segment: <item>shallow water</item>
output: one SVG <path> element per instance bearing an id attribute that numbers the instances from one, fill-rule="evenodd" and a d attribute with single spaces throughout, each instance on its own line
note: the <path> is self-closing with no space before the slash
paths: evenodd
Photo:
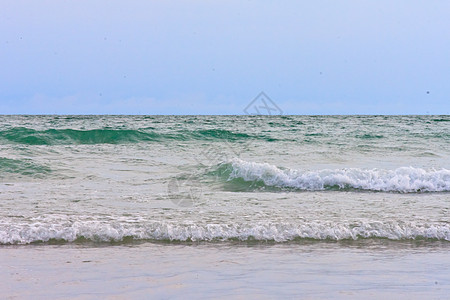
<path id="1" fill-rule="evenodd" d="M 302 244 L 250 244 L 231 243 L 209 244 L 162 244 L 148 243 L 101 247 L 68 245 L 54 246 L 6 246 L 0 252 L 0 262 L 2 266 L 0 289 L 11 297 L 40 299 L 76 297 L 81 298 L 159 298 L 257 298 L 278 298 L 293 297 L 305 299 L 379 299 L 384 297 L 399 299 L 446 299 L 450 286 L 448 271 L 450 266 L 449 245 L 436 242 L 427 244 L 410 242 L 393 242 L 386 241 L 354 243 L 316 242 L 309 241 Z"/>

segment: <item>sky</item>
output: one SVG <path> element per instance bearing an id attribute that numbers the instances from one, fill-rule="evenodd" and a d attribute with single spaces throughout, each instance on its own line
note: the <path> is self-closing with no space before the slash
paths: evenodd
<path id="1" fill-rule="evenodd" d="M 0 114 L 245 114 L 245 108 L 263 91 L 286 114 L 450 114 L 450 1 L 243 1 L 152 1 L 76 0 L 40 1 L 0 0 Z"/>

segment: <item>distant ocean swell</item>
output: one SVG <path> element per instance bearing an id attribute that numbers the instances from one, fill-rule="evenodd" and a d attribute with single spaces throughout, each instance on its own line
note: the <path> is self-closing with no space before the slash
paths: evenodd
<path id="1" fill-rule="evenodd" d="M 409 167 L 402 167 L 394 170 L 374 169 L 360 169 L 356 168 L 340 169 L 326 169 L 314 171 L 308 171 L 289 169 L 282 169 L 266 163 L 260 163 L 250 162 L 239 159 L 235 159 L 230 162 L 220 164 L 217 169 L 210 174 L 218 176 L 224 180 L 226 185 L 231 186 L 237 190 L 283 188 L 310 191 L 333 190 L 357 190 L 387 192 L 412 193 L 423 192 L 450 192 L 450 170 L 445 169 L 435 170 L 427 170 L 419 168 Z"/>
<path id="2" fill-rule="evenodd" d="M 255 140 L 267 142 L 275 142 L 279 141 L 313 143 L 321 143 L 325 140 L 334 138 L 329 134 L 325 133 L 306 132 L 298 128 L 284 133 L 291 133 L 283 137 L 273 134 L 276 130 L 272 132 L 258 133 L 252 133 L 252 134 L 219 128 L 205 129 L 173 129 L 167 130 L 159 128 L 149 127 L 134 129 L 102 128 L 82 130 L 82 129 L 63 128 L 56 129 L 52 128 L 48 129 L 40 130 L 24 127 L 12 127 L 0 130 L 0 144 L 44 145 L 72 145 L 95 144 L 123 144 L 153 142 L 170 141 L 178 142 L 183 141 L 240 141 Z M 388 138 L 386 135 L 368 133 L 364 134 L 354 133 L 348 133 L 343 138 L 362 140 L 378 140 Z M 410 135 L 427 140 L 431 138 L 446 140 L 450 139 L 450 134 L 446 133 L 434 133 L 429 135 L 421 133 Z"/>
<path id="3" fill-rule="evenodd" d="M 105 242 L 148 241 L 178 241 L 182 242 L 191 241 L 262 241 L 285 242 L 307 239 L 318 240 L 349 240 L 368 239 L 413 240 L 420 239 L 450 241 L 450 225 L 439 223 L 411 223 L 390 221 L 386 223 L 375 221 L 344 223 L 323 222 L 317 221 L 311 222 L 299 221 L 294 224 L 266 222 L 239 224 L 190 224 L 163 222 L 114 222 L 81 220 L 70 223 L 65 222 L 41 223 L 26 223 L 16 222 L 2 225 L 0 229 L 0 244 L 26 244 L 44 242 L 60 242 L 64 243 L 89 241 L 90 242 Z"/>
<path id="4" fill-rule="evenodd" d="M 67 129 L 54 129 L 38 130 L 22 127 L 15 127 L 0 131 L 0 143 L 20 144 L 29 145 L 52 145 L 83 144 L 118 144 L 148 142 L 156 142 L 168 140 L 180 141 L 195 140 L 227 140 L 231 141 L 240 140 L 253 139 L 274 140 L 264 136 L 253 136 L 243 133 L 238 133 L 221 129 L 208 129 L 194 130 L 190 131 L 186 130 L 173 131 L 172 133 L 166 133 L 158 132 L 150 128 L 134 129 L 109 129 L 109 128 L 85 130 Z"/>

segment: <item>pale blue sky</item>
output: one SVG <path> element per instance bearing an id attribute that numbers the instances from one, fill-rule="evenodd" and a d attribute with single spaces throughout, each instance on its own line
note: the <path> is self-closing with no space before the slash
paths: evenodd
<path id="1" fill-rule="evenodd" d="M 264 91 L 287 114 L 450 114 L 450 1 L 99 1 L 0 1 L 0 114 L 20 113 L 103 114 L 244 114 L 243 109 L 259 92 Z"/>

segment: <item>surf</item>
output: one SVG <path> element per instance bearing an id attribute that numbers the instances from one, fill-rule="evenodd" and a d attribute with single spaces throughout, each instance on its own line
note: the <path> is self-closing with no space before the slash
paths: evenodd
<path id="1" fill-rule="evenodd" d="M 444 169 L 436 170 L 411 167 L 401 167 L 393 170 L 383 169 L 367 169 L 355 168 L 308 170 L 301 170 L 278 167 L 267 163 L 251 162 L 236 158 L 230 161 L 219 164 L 211 174 L 219 177 L 228 186 L 234 186 L 238 189 L 287 189 L 303 191 L 317 191 L 332 190 L 343 191 L 354 190 L 380 192 L 414 193 L 425 192 L 450 192 L 450 170 Z"/>
<path id="2" fill-rule="evenodd" d="M 44 243 L 111 243 L 137 241 L 196 242 L 255 241 L 265 242 L 270 241 L 277 243 L 292 242 L 305 240 L 320 241 L 331 241 L 371 239 L 386 239 L 395 241 L 404 240 L 433 240 L 450 241 L 450 225 L 431 222 L 411 222 L 391 221 L 387 222 L 373 221 L 336 222 L 326 221 L 307 221 L 299 220 L 294 223 L 263 221 L 256 222 L 222 223 L 204 223 L 131 220 L 123 222 L 82 218 L 69 221 L 65 218 L 57 219 L 55 215 L 50 223 L 41 219 L 30 222 L 17 221 L 8 223 L 4 221 L 0 231 L 0 245 Z"/>

